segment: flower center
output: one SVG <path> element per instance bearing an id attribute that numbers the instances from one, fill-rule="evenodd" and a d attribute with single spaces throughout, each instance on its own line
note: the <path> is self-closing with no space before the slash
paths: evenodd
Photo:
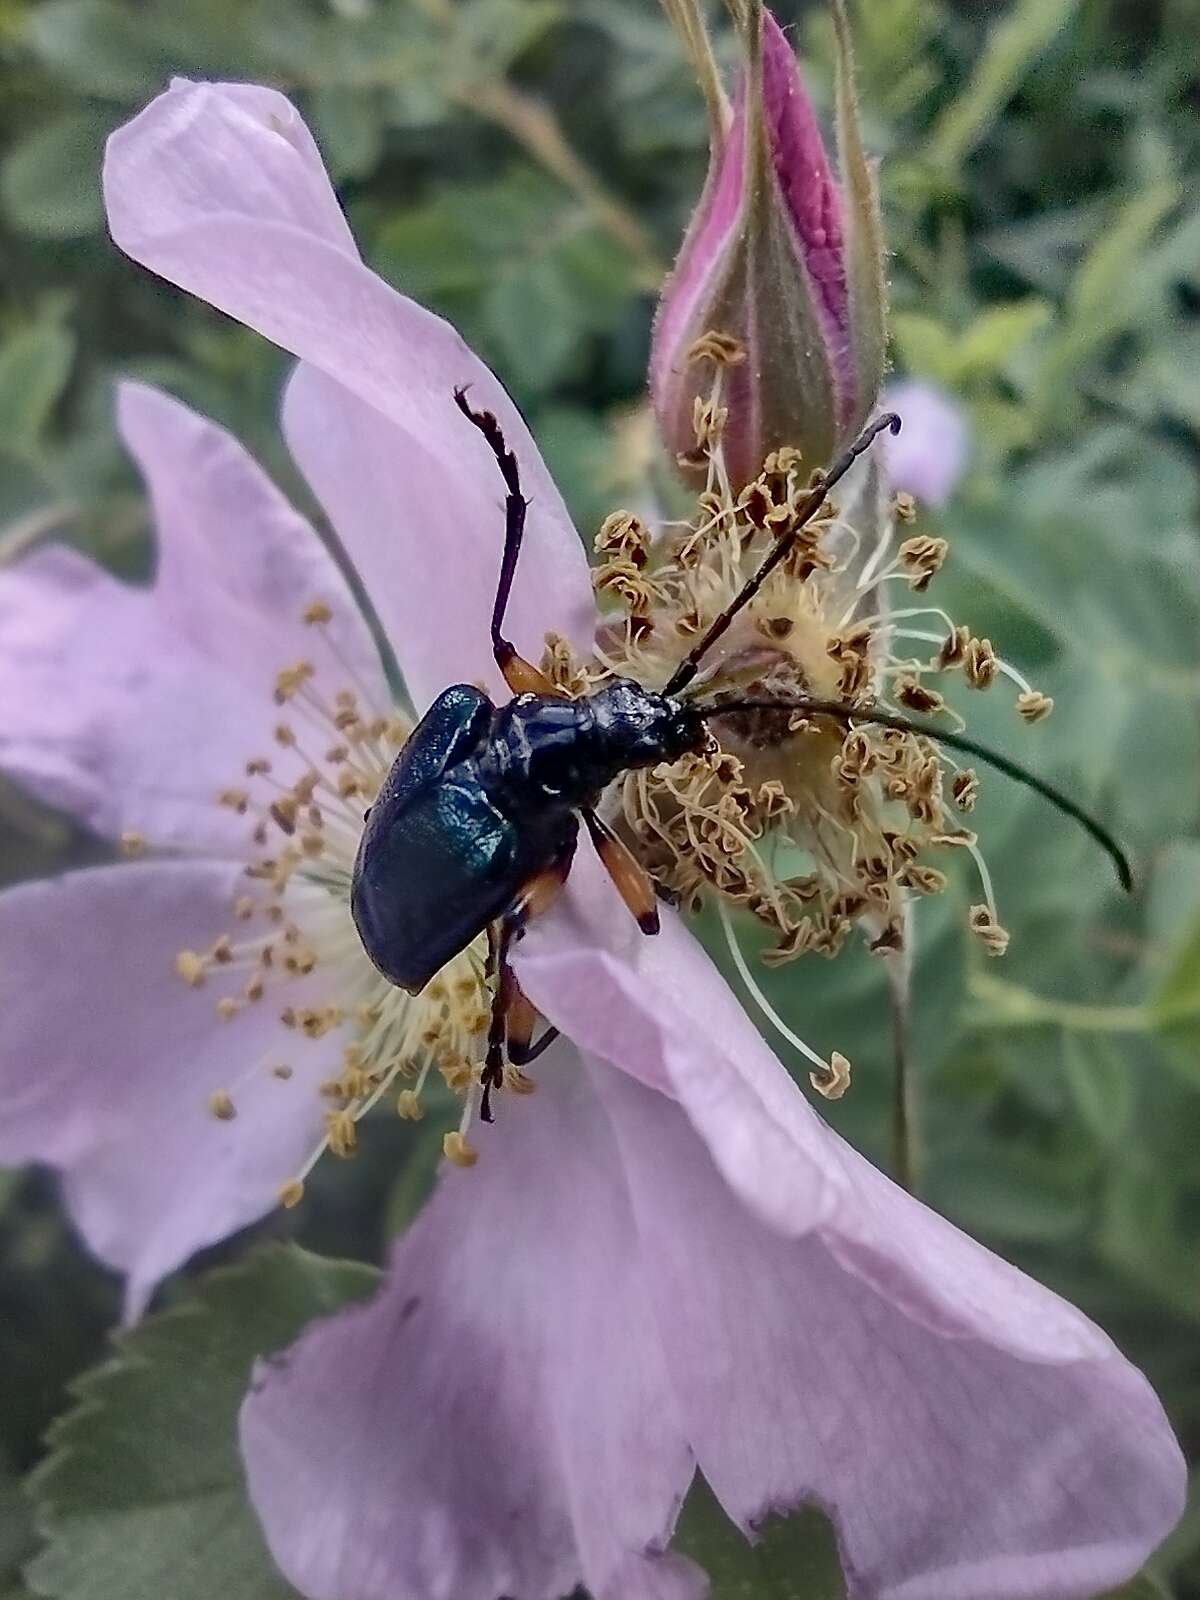
<path id="1" fill-rule="evenodd" d="M 257 1007 L 272 1006 L 294 1042 L 281 1059 L 247 1061 L 239 1078 L 209 1097 L 208 1112 L 222 1121 L 237 1117 L 239 1092 L 253 1076 L 266 1073 L 282 1083 L 315 1084 L 322 1101 L 324 1132 L 307 1161 L 279 1193 L 285 1206 L 299 1203 L 307 1175 L 325 1150 L 344 1158 L 356 1152 L 358 1121 L 388 1097 L 403 1118 L 420 1120 L 429 1076 L 435 1072 L 463 1106 L 459 1128 L 443 1141 L 448 1159 L 467 1167 L 477 1158 L 466 1137 L 479 1095 L 480 1042 L 487 1029 L 490 1005 L 486 942 L 481 938 L 452 959 L 418 997 L 395 988 L 374 968 L 363 949 L 349 909 L 352 875 L 364 816 L 413 724 L 396 706 L 381 708 L 354 677 L 329 632 L 330 610 L 316 602 L 303 615 L 323 642 L 324 669 L 306 659 L 281 668 L 271 689 L 278 713 L 271 754 L 251 754 L 237 783 L 219 793 L 215 802 L 248 820 L 245 888 L 230 905 L 230 929 L 205 950 L 181 949 L 174 960 L 177 977 L 191 987 L 210 987 L 217 1015 L 236 1032 L 240 1019 Z M 319 1078 L 324 1063 L 336 1069 Z"/>
<path id="2" fill-rule="evenodd" d="M 727 908 L 741 905 L 770 929 L 773 939 L 762 960 L 776 966 L 810 952 L 832 958 L 857 926 L 873 951 L 888 955 L 904 948 L 909 902 L 942 891 L 947 880 L 939 862 L 957 848 L 973 858 L 983 892 L 967 923 L 993 955 L 1007 945 L 976 836 L 961 822 L 978 795 L 978 777 L 921 734 L 861 723 L 846 729 L 798 711 L 744 710 L 711 721 L 719 751 L 624 777 L 620 805 L 639 854 L 660 885 L 691 909 L 715 891 L 732 940 Z M 1042 719 L 1053 707 L 983 640 L 931 604 L 894 605 L 897 587 L 922 597 L 948 554 L 946 540 L 916 533 L 897 540 L 896 527 L 913 523 L 915 508 L 909 496 L 886 496 L 877 462 L 869 458 L 799 534 L 791 550 L 706 659 L 701 680 L 705 702 L 805 695 L 964 727 L 936 685 L 946 674 L 961 674 L 969 689 L 984 690 L 1002 675 L 1017 684 L 1017 711 L 1028 723 Z M 794 449 L 772 452 L 757 478 L 735 496 L 723 458 L 725 373 L 742 355 L 732 340 L 709 334 L 690 357 L 712 367 L 712 384 L 694 405 L 694 445 L 684 463 L 704 476 L 694 513 L 653 540 L 639 518 L 623 511 L 606 518 L 597 537 L 596 590 L 613 603 L 597 636 L 597 669 L 658 687 L 756 571 L 778 538 L 797 530 L 797 509 L 816 481 Z M 813 1079 L 827 1094 L 845 1087 L 827 1062 Z M 743 959 L 743 975 L 768 1011 Z"/>

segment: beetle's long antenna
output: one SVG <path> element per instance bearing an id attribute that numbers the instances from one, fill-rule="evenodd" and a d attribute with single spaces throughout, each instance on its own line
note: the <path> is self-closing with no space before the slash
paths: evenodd
<path id="1" fill-rule="evenodd" d="M 1007 756 L 962 733 L 939 729 L 925 722 L 882 711 L 857 708 L 842 702 L 804 696 L 790 697 L 763 697 L 738 698 L 714 703 L 693 703 L 692 708 L 707 719 L 750 710 L 796 711 L 832 718 L 846 724 L 865 723 L 919 735 L 938 743 L 975 756 L 1036 793 L 1079 824 L 1110 856 L 1123 890 L 1133 892 L 1133 872 L 1127 855 L 1107 829 L 1066 794 Z"/>
<path id="2" fill-rule="evenodd" d="M 675 670 L 662 692 L 668 695 L 678 694 L 694 678 L 702 660 L 714 643 L 723 635 L 739 612 L 752 600 L 765 581 L 792 549 L 801 530 L 819 511 L 829 490 L 841 479 L 881 432 L 889 429 L 894 435 L 900 431 L 901 419 L 896 413 L 885 413 L 870 424 L 857 439 L 817 478 L 817 482 L 797 508 L 792 526 L 777 542 L 758 568 L 726 608 L 716 618 L 699 641 Z"/>

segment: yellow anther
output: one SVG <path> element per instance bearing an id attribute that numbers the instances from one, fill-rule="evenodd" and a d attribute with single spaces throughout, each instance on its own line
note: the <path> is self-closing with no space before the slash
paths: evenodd
<path id="1" fill-rule="evenodd" d="M 255 906 L 253 899 L 247 896 L 243 896 L 236 899 L 234 903 L 234 915 L 237 921 L 248 921 L 253 917 Z"/>
<path id="2" fill-rule="evenodd" d="M 977 773 L 972 769 L 965 769 L 955 774 L 951 782 L 951 791 L 956 804 L 963 812 L 970 812 L 976 803 L 979 787 Z"/>
<path id="3" fill-rule="evenodd" d="M 208 1108 L 212 1116 L 218 1120 L 225 1121 L 233 1120 L 236 1115 L 236 1110 L 233 1100 L 226 1091 L 218 1090 L 211 1094 L 208 1101 Z"/>
<path id="4" fill-rule="evenodd" d="M 336 1111 L 328 1114 L 326 1118 L 327 1139 L 330 1151 L 336 1156 L 347 1159 L 356 1152 L 357 1146 L 356 1124 L 353 1117 L 347 1111 Z"/>
<path id="5" fill-rule="evenodd" d="M 464 1169 L 474 1166 L 479 1156 L 461 1131 L 455 1130 L 445 1134 L 443 1138 L 443 1152 L 446 1159 L 454 1165 Z"/>
<path id="6" fill-rule="evenodd" d="M 989 954 L 997 957 L 1005 955 L 1009 942 L 1009 934 L 995 919 L 988 905 L 979 904 L 971 907 L 969 914 L 969 926 L 972 932 L 981 939 Z"/>
<path id="7" fill-rule="evenodd" d="M 960 666 L 964 663 L 971 640 L 969 629 L 963 625 L 951 628 L 940 647 L 933 664 L 937 670 L 946 670 Z"/>
<path id="8" fill-rule="evenodd" d="M 249 797 L 246 791 L 239 788 L 227 788 L 218 794 L 218 804 L 234 811 L 240 815 L 244 815 L 248 809 Z"/>
<path id="9" fill-rule="evenodd" d="M 969 686 L 978 689 L 985 689 L 994 681 L 998 664 L 996 655 L 990 640 L 983 638 L 972 638 L 967 646 L 964 667 Z"/>
<path id="10" fill-rule="evenodd" d="M 733 366 L 745 360 L 746 352 L 744 345 L 732 335 L 715 330 L 711 330 L 697 338 L 687 352 L 685 358 L 688 363 L 707 361 L 718 367 Z"/>
<path id="11" fill-rule="evenodd" d="M 898 878 L 898 882 L 903 886 L 923 895 L 929 895 L 939 893 L 945 889 L 947 881 L 946 875 L 937 869 L 920 864 L 913 864 L 903 869 Z"/>
<path id="12" fill-rule="evenodd" d="M 291 1179 L 282 1184 L 278 1191 L 278 1201 L 286 1209 L 294 1209 L 304 1197 L 305 1189 L 304 1183 L 298 1179 Z"/>
<path id="13" fill-rule="evenodd" d="M 1043 720 L 1050 715 L 1054 707 L 1054 700 L 1035 689 L 1019 694 L 1016 704 L 1019 715 L 1027 722 L 1032 724 Z"/>
<path id="14" fill-rule="evenodd" d="M 276 704 L 283 705 L 288 701 L 314 676 L 315 670 L 311 662 L 302 661 L 280 670 L 275 679 L 274 697 Z"/>
<path id="15" fill-rule="evenodd" d="M 146 850 L 146 841 L 143 834 L 133 831 L 126 831 L 120 835 L 120 850 L 126 857 L 135 858 L 142 856 Z"/>
<path id="16" fill-rule="evenodd" d="M 328 604 L 323 601 L 317 600 L 306 606 L 302 614 L 302 621 L 308 625 L 320 625 L 328 623 L 332 617 L 332 610 Z"/>
<path id="17" fill-rule="evenodd" d="M 418 1094 L 410 1089 L 403 1089 L 397 1096 L 396 1108 L 399 1115 L 403 1120 L 417 1121 L 421 1120 L 424 1114 Z"/>
<path id="18" fill-rule="evenodd" d="M 893 685 L 896 698 L 904 707 L 922 714 L 932 714 L 944 711 L 945 701 L 941 694 L 921 683 L 919 679 L 908 675 L 898 677 Z"/>
<path id="19" fill-rule="evenodd" d="M 219 1018 L 223 1021 L 229 1022 L 236 1015 L 240 1008 L 239 1002 L 231 997 L 223 997 L 217 1001 L 215 1009 Z"/>
<path id="20" fill-rule="evenodd" d="M 276 824 L 286 835 L 291 836 L 295 831 L 300 802 L 292 795 L 285 795 L 273 801 L 269 808 L 269 814 Z"/>
<path id="21" fill-rule="evenodd" d="M 271 1067 L 272 1075 L 279 1080 L 286 1081 L 291 1079 L 293 1075 L 293 1069 L 288 1063 L 277 1063 Z"/>
<path id="22" fill-rule="evenodd" d="M 945 539 L 926 536 L 918 536 L 905 541 L 899 546 L 898 554 L 901 564 L 908 569 L 910 587 L 917 592 L 924 592 L 945 561 L 948 545 Z"/>
<path id="23" fill-rule="evenodd" d="M 192 950 L 181 950 L 175 957 L 175 970 L 177 975 L 191 987 L 198 987 L 204 982 L 206 974 L 206 963 L 204 957 Z"/>
<path id="24" fill-rule="evenodd" d="M 838 1051 L 833 1051 L 827 1067 L 820 1071 L 814 1071 L 809 1074 L 810 1082 L 815 1090 L 827 1099 L 834 1100 L 841 1099 L 851 1084 L 851 1065 L 848 1059 Z"/>

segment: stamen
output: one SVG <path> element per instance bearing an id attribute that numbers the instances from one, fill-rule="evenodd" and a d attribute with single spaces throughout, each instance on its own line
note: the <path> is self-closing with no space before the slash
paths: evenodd
<path id="1" fill-rule="evenodd" d="M 815 1052 L 797 1033 L 786 1024 L 765 996 L 750 970 L 736 937 L 726 904 L 719 902 L 719 915 L 729 949 L 740 976 L 752 998 L 779 1033 L 815 1067 L 809 1076 L 813 1087 L 826 1098 L 835 1099 L 842 1097 L 850 1083 L 851 1071 L 849 1060 L 835 1050 L 828 1061 Z"/>

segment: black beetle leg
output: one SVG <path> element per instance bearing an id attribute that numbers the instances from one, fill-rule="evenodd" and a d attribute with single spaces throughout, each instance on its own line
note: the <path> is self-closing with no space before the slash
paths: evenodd
<path id="1" fill-rule="evenodd" d="M 503 636 L 502 629 L 522 544 L 528 503 L 521 492 L 519 470 L 515 455 L 508 447 L 496 418 L 491 412 L 474 410 L 467 402 L 465 389 L 459 388 L 454 391 L 455 402 L 464 415 L 481 433 L 495 456 L 507 489 L 505 542 L 490 628 L 494 658 L 513 694 L 530 693 L 566 698 L 563 692 L 535 666 L 520 656 L 511 642 Z"/>
<path id="2" fill-rule="evenodd" d="M 514 1066 L 521 1067 L 534 1062 L 558 1035 L 557 1028 L 548 1025 L 535 1045 L 532 1041 L 533 1032 L 539 1019 L 539 1014 L 514 979 L 513 990 L 507 1018 L 506 1052 L 508 1061 Z"/>
<path id="3" fill-rule="evenodd" d="M 494 974 L 494 988 L 485 1061 L 481 1077 L 483 1091 L 480 1114 L 483 1121 L 492 1122 L 491 1091 L 502 1088 L 506 1041 L 510 1015 L 518 1001 L 528 1008 L 528 1002 L 520 991 L 508 958 L 511 943 L 519 937 L 528 919 L 548 908 L 564 885 L 573 859 L 576 837 L 573 821 L 570 836 L 562 842 L 558 858 L 525 885 L 516 901 L 488 931 L 489 945 L 488 967 Z M 524 1058 L 525 1064 L 537 1057 L 557 1033 L 551 1028 Z"/>
<path id="4" fill-rule="evenodd" d="M 495 957 L 494 988 L 485 1062 L 481 1077 L 483 1091 L 480 1115 L 484 1122 L 492 1123 L 491 1092 L 503 1085 L 504 1049 L 507 1017 L 516 983 L 506 955 L 514 933 L 514 923 L 510 912 L 500 922 L 498 936 L 489 928 L 490 953 Z"/>

